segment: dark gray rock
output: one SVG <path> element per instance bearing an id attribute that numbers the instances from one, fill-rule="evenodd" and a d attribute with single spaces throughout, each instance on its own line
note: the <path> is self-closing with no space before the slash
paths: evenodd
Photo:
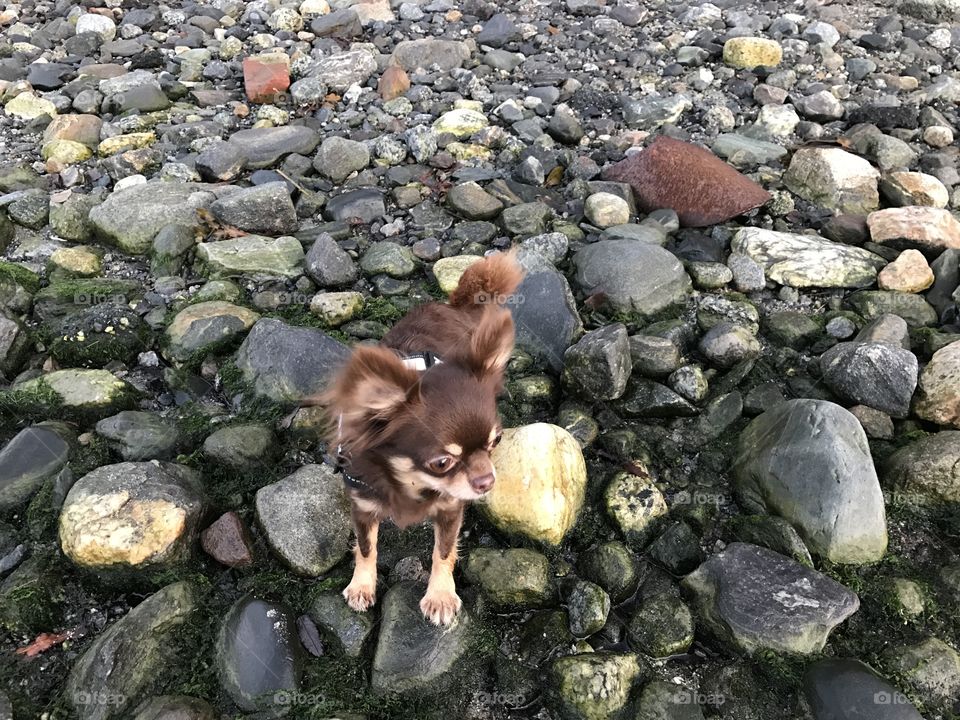
<path id="1" fill-rule="evenodd" d="M 294 233 L 299 225 L 296 212 L 285 182 L 270 182 L 264 184 L 242 189 L 223 195 L 209 206 L 218 221 L 254 234 L 277 235 Z"/>
<path id="2" fill-rule="evenodd" d="M 133 720 L 217 720 L 218 715 L 214 708 L 204 700 L 192 697 L 167 695 L 152 698 L 137 707 Z"/>
<path id="3" fill-rule="evenodd" d="M 733 470 L 736 488 L 744 506 L 750 510 L 776 513 L 791 522 L 802 535 L 811 551 L 833 562 L 854 563 L 874 562 L 884 555 L 888 541 L 883 498 L 864 431 L 855 417 L 839 406 L 824 400 L 788 400 L 756 417 L 741 434 Z"/>
<path id="4" fill-rule="evenodd" d="M 338 245 L 328 233 L 320 233 L 306 254 L 304 266 L 307 274 L 322 287 L 327 288 L 339 287 L 353 283 L 359 275 L 357 264 L 349 254 Z"/>
<path id="5" fill-rule="evenodd" d="M 217 668 L 221 683 L 232 700 L 244 711 L 265 710 L 279 706 L 288 706 L 292 701 L 291 696 L 299 691 L 303 659 L 303 652 L 298 639 L 294 616 L 288 607 L 248 596 L 237 601 L 224 618 L 219 632 L 216 649 Z"/>
<path id="6" fill-rule="evenodd" d="M 808 668 L 803 678 L 803 691 L 812 713 L 814 720 L 922 720 L 922 716 L 904 694 L 861 661 L 850 658 L 826 658 L 815 663 Z"/>
<path id="7" fill-rule="evenodd" d="M 380 190 L 372 188 L 365 188 L 347 192 L 332 198 L 324 208 L 324 215 L 330 219 L 353 222 L 370 223 L 382 217 L 386 211 L 384 196 Z"/>
<path id="8" fill-rule="evenodd" d="M 106 439 L 112 450 L 128 461 L 159 460 L 168 460 L 173 458 L 180 443 L 180 433 L 175 423 L 154 413 L 135 411 L 124 411 L 111 417 L 103 419 L 96 424 L 96 433 Z"/>
<path id="9" fill-rule="evenodd" d="M 698 617 L 707 629 L 721 641 L 742 652 L 752 653 L 762 650 L 799 654 L 817 653 L 822 650 L 831 631 L 860 608 L 857 595 L 828 577 L 764 548 L 743 543 L 732 543 L 722 552 L 712 557 L 682 581 L 682 586 L 691 594 Z"/>
<path id="10" fill-rule="evenodd" d="M 821 356 L 820 366 L 825 384 L 842 399 L 855 404 L 862 404 L 881 411 L 897 418 L 905 418 L 909 413 L 912 396 L 916 389 L 919 369 L 917 358 L 908 350 L 890 344 L 880 343 L 845 342 L 837 344 Z"/>
<path id="11" fill-rule="evenodd" d="M 273 128 L 254 128 L 237 131 L 230 136 L 229 141 L 247 158 L 246 167 L 252 169 L 267 168 L 278 162 L 281 158 L 293 153 L 308 155 L 315 149 L 320 140 L 319 135 L 313 129 L 300 125 L 287 125 Z"/>
<path id="12" fill-rule="evenodd" d="M 178 582 L 167 586 L 147 598 L 97 636 L 74 665 L 67 680 L 65 693 L 81 720 L 103 720 L 124 715 L 166 672 L 171 664 L 178 661 L 173 652 L 177 629 L 188 620 L 197 603 L 196 590 L 186 582 Z"/>
<path id="13" fill-rule="evenodd" d="M 348 550 L 351 527 L 349 502 L 342 490 L 340 478 L 327 465 L 305 465 L 291 475 L 256 492 L 255 505 L 258 521 L 272 550 L 298 574 L 315 577 L 328 571 L 345 556 Z"/>
<path id="14" fill-rule="evenodd" d="M 283 403 L 299 403 L 320 393 L 324 388 L 329 377 L 348 357 L 349 351 L 344 345 L 316 329 L 290 326 L 278 320 L 264 318 L 256 323 L 237 352 L 235 362 L 246 382 L 251 384 L 255 393 Z"/>
<path id="15" fill-rule="evenodd" d="M 206 457 L 226 467 L 240 471 L 263 467 L 267 463 L 272 462 L 279 446 L 273 430 L 267 426 L 256 424 L 241 424 L 219 429 L 207 437 L 203 445 L 203 452 Z"/>
<path id="16" fill-rule="evenodd" d="M 947 502 L 960 502 L 960 431 L 945 430 L 921 438 L 897 450 L 885 463 L 884 476 L 886 483 L 893 488 L 895 498 L 900 494 L 912 505 Z"/>
<path id="17" fill-rule="evenodd" d="M 308 612 L 310 617 L 325 634 L 334 639 L 339 650 L 348 657 L 355 658 L 360 656 L 367 641 L 371 637 L 374 627 L 374 622 L 369 613 L 359 613 L 351 609 L 340 592 L 321 593 L 313 602 Z"/>
<path id="18" fill-rule="evenodd" d="M 645 378 L 635 378 L 628 386 L 627 392 L 618 401 L 618 409 L 629 417 L 661 418 L 676 417 L 686 417 L 698 414 L 698 409 L 685 399 L 666 386 Z"/>
<path id="19" fill-rule="evenodd" d="M 69 458 L 72 438 L 66 426 L 50 423 L 26 428 L 13 437 L 0 452 L 0 510 L 10 510 L 28 501 L 49 480 L 56 477 L 65 468 Z"/>
<path id="20" fill-rule="evenodd" d="M 563 382 L 574 391 L 592 400 L 615 400 L 625 392 L 632 369 L 631 350 L 626 328 L 622 323 L 616 323 L 586 333 L 576 344 L 568 348 L 564 356 Z"/>

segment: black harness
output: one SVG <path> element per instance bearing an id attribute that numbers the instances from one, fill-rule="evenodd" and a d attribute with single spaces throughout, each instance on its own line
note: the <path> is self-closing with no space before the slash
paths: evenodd
<path id="1" fill-rule="evenodd" d="M 378 497 L 378 492 L 375 488 L 358 477 L 349 473 L 347 469 L 351 460 L 349 456 L 344 453 L 342 443 L 337 444 L 335 461 L 342 471 L 344 484 L 348 491 L 352 490 Z M 405 366 L 423 373 L 434 366 L 443 362 L 436 354 L 428 351 L 401 355 Z M 342 415 L 338 420 L 338 436 L 342 425 Z"/>

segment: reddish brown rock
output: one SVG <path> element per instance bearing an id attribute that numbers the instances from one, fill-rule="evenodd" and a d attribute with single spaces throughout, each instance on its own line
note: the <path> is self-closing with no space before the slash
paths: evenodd
<path id="1" fill-rule="evenodd" d="M 54 140 L 67 140 L 80 143 L 92 149 L 96 149 L 100 142 L 100 133 L 102 125 L 102 119 L 94 115 L 84 114 L 66 114 L 55 116 L 45 130 L 43 136 L 44 143 L 50 142 Z"/>
<path id="2" fill-rule="evenodd" d="M 242 567 L 253 564 L 252 544 L 249 534 L 239 515 L 232 511 L 224 514 L 201 533 L 201 543 L 203 550 L 219 562 L 230 567 Z"/>
<path id="3" fill-rule="evenodd" d="M 673 208 L 677 213 L 683 227 L 701 227 L 723 222 L 764 204 L 771 196 L 759 186 L 708 151 L 696 146 L 661 135 L 644 150 L 608 168 L 604 173 L 604 179 L 629 183 L 634 191 L 638 205 L 645 213 L 662 208 Z"/>
<path id="4" fill-rule="evenodd" d="M 386 68 L 381 77 L 378 84 L 378 93 L 385 102 L 401 96 L 409 90 L 411 83 L 406 71 L 398 65 L 391 65 Z"/>
<path id="5" fill-rule="evenodd" d="M 945 249 L 960 249 L 960 224 L 949 210 L 922 206 L 908 206 L 882 210 L 871 213 L 867 220 L 873 242 L 899 249 L 917 249 L 931 257 L 935 257 Z"/>
<path id="6" fill-rule="evenodd" d="M 262 103 L 272 102 L 276 99 L 277 95 L 286 91 L 290 84 L 290 61 L 287 55 L 280 53 L 269 53 L 245 58 L 242 65 L 243 69 L 245 91 L 249 100 L 253 102 Z"/>

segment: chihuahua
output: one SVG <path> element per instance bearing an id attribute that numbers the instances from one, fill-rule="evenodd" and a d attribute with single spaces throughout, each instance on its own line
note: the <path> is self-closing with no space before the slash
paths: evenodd
<path id="1" fill-rule="evenodd" d="M 330 419 L 329 447 L 335 448 L 343 469 L 356 537 L 354 574 L 343 594 L 352 609 L 364 612 L 376 602 L 377 539 L 380 520 L 389 519 L 402 528 L 432 517 L 435 541 L 427 590 L 419 605 L 425 617 L 436 625 L 450 625 L 461 607 L 453 576 L 459 533 L 466 504 L 489 493 L 497 478 L 490 454 L 500 441 L 502 429 L 495 402 L 504 385 L 504 373 L 514 345 L 514 323 L 505 303 L 524 276 L 513 252 L 493 254 L 467 267 L 447 304 L 431 303 L 414 308 L 386 334 L 379 345 L 358 346 L 322 398 Z"/>

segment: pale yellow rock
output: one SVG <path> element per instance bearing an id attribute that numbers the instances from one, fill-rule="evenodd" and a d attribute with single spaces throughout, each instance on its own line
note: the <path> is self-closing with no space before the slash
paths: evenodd
<path id="1" fill-rule="evenodd" d="M 122 152 L 147 147 L 153 144 L 157 139 L 155 133 L 151 132 L 138 132 L 112 137 L 101 142 L 98 147 L 98 154 L 102 157 L 107 157 Z"/>
<path id="2" fill-rule="evenodd" d="M 44 115 L 57 116 L 56 106 L 53 103 L 30 92 L 24 92 L 19 94 L 11 100 L 5 106 L 5 110 L 7 114 L 17 117 L 23 120 L 31 120 Z"/>
<path id="3" fill-rule="evenodd" d="M 316 16 L 328 14 L 331 10 L 330 6 L 326 0 L 303 0 L 299 6 L 299 13 L 303 16 Z"/>
<path id="4" fill-rule="evenodd" d="M 782 49 L 778 42 L 768 39 L 753 37 L 736 37 L 726 41 L 723 48 L 723 59 L 726 64 L 738 68 L 751 69 L 759 66 L 772 67 L 779 65 L 782 60 Z"/>
<path id="5" fill-rule="evenodd" d="M 57 249 L 50 257 L 50 270 L 58 270 L 68 275 L 79 277 L 93 277 L 99 275 L 101 268 L 101 260 L 95 253 L 83 246 Z"/>
<path id="6" fill-rule="evenodd" d="M 165 553 L 178 541 L 185 531 L 187 515 L 185 510 L 170 502 L 158 499 L 134 501 L 125 491 L 109 495 L 89 495 L 65 509 L 60 522 L 61 547 L 66 555 L 78 565 L 93 567 L 120 565 L 136 566 Z"/>
<path id="7" fill-rule="evenodd" d="M 919 250 L 909 249 L 904 251 L 892 262 L 883 268 L 878 275 L 878 285 L 881 290 L 890 290 L 911 293 L 917 293 L 927 289 L 934 283 L 935 277 L 924 256 Z"/>
<path id="8" fill-rule="evenodd" d="M 450 153 L 454 158 L 460 161 L 470 161 L 491 162 L 494 157 L 493 151 L 483 146 L 476 144 L 456 142 L 452 142 L 446 147 L 446 151 Z"/>
<path id="9" fill-rule="evenodd" d="M 433 268 L 433 272 L 443 293 L 449 294 L 455 290 L 459 283 L 461 277 L 468 267 L 482 259 L 480 256 L 468 255 L 462 255 L 438 259 Z"/>
<path id="10" fill-rule="evenodd" d="M 549 424 L 537 423 L 503 431 L 503 440 L 492 455 L 497 477 L 494 487 L 480 506 L 494 524 L 504 532 L 518 534 L 549 545 L 559 545 L 566 534 L 575 524 L 584 500 L 587 477 L 586 466 L 578 443 L 565 429 Z"/>
<path id="11" fill-rule="evenodd" d="M 617 474 L 606 488 L 604 495 L 605 505 L 608 513 L 615 522 L 628 541 L 640 543 L 647 540 L 658 519 L 669 513 L 665 499 L 648 474 L 644 475 L 623 472 Z"/>
<path id="12" fill-rule="evenodd" d="M 81 143 L 69 140 L 60 139 L 56 139 L 43 144 L 41 151 L 41 155 L 44 160 L 50 160 L 61 163 L 65 165 L 70 165 L 85 161 L 92 156 L 92 152 L 89 147 Z"/>
<path id="13" fill-rule="evenodd" d="M 338 326 L 351 319 L 364 307 L 364 298 L 361 293 L 354 291 L 344 291 L 342 292 L 330 292 L 320 293 L 314 296 L 310 304 L 310 311 L 332 326 Z"/>
<path id="14" fill-rule="evenodd" d="M 438 134 L 449 133 L 460 139 L 466 138 L 481 130 L 489 125 L 489 121 L 483 114 L 472 109 L 460 108 L 446 112 L 433 123 L 433 130 Z"/>

